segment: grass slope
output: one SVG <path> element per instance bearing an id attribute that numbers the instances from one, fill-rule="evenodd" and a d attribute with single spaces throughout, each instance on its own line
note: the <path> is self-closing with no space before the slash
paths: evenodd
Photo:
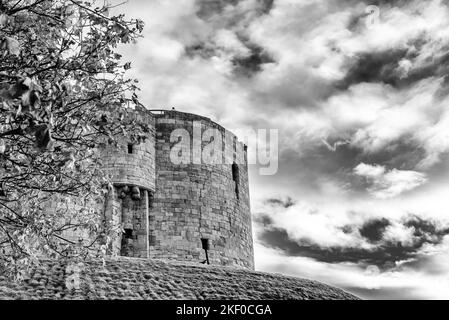
<path id="1" fill-rule="evenodd" d="M 29 277 L 21 283 L 12 282 L 0 274 L 0 299 L 147 299 L 165 300 L 182 299 L 192 300 L 201 299 L 266 299 L 270 300 L 285 299 L 358 299 L 345 291 L 318 282 L 275 274 L 265 273 L 227 267 L 210 266 L 153 260 L 119 258 L 107 260 L 104 266 L 101 262 L 95 261 L 87 262 L 81 267 L 82 271 L 78 273 L 81 285 L 77 288 L 69 290 L 66 285 L 66 279 L 73 274 L 65 261 L 43 261 L 41 265 L 33 269 Z"/>

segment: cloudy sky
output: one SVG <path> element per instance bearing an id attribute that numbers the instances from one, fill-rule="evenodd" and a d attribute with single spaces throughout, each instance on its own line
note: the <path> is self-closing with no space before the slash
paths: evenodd
<path id="1" fill-rule="evenodd" d="M 144 37 L 135 45 L 122 50 L 126 59 L 132 62 L 131 75 L 140 80 L 142 102 L 149 108 L 169 108 L 206 115 L 228 128 L 279 128 L 279 172 L 272 176 L 260 176 L 256 167 L 251 167 L 251 196 L 254 221 L 256 269 L 310 278 L 336 285 L 365 298 L 449 298 L 449 0 L 412 1 L 302 0 L 130 0 L 116 9 L 146 22 Z"/>

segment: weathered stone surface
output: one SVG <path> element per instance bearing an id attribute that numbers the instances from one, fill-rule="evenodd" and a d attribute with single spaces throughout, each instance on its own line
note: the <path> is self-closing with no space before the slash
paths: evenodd
<path id="1" fill-rule="evenodd" d="M 152 240 L 150 247 L 150 257 L 157 258 L 193 261 L 205 260 L 205 256 L 201 244 L 201 238 L 210 238 L 211 248 L 209 258 L 212 264 L 231 265 L 254 269 L 253 248 L 246 153 L 244 146 L 234 135 L 210 120 L 200 116 L 173 111 L 169 111 L 155 116 L 156 136 L 156 188 L 153 205 L 150 211 L 150 233 Z M 222 157 L 219 164 L 194 163 L 197 150 L 193 149 L 194 125 L 199 125 L 201 134 L 210 129 L 217 129 L 221 135 Z M 187 146 L 191 151 L 185 164 L 174 164 L 169 157 L 174 143 L 170 142 L 171 134 L 178 129 L 183 129 L 190 133 L 190 145 Z M 233 175 L 233 161 L 242 163 L 235 164 L 240 172 L 235 182 Z M 208 142 L 202 141 L 202 148 Z M 226 154 L 226 147 L 231 151 Z"/>
<path id="2" fill-rule="evenodd" d="M 167 259 L 196 262 L 206 259 L 201 244 L 201 238 L 209 238 L 211 246 L 209 257 L 211 264 L 238 266 L 253 269 L 254 265 L 246 148 L 233 134 L 207 118 L 196 115 L 174 111 L 166 111 L 156 114 L 146 111 L 140 110 L 135 113 L 136 118 L 147 122 L 151 129 L 146 142 L 131 147 L 125 139 L 121 140 L 118 149 L 108 146 L 103 152 L 105 172 L 113 177 L 114 191 L 108 198 L 105 206 L 107 219 L 118 221 L 126 231 L 114 245 L 115 254 L 133 257 Z M 219 134 L 221 152 L 215 164 L 205 163 L 201 159 L 203 148 L 211 142 L 206 139 L 194 141 L 194 132 L 206 133 L 215 128 Z M 170 157 L 175 142 L 185 144 L 189 151 L 183 156 L 186 163 L 175 164 Z M 189 139 L 171 142 L 173 131 L 183 129 L 190 135 Z M 199 148 L 193 147 L 199 144 Z"/>
<path id="3" fill-rule="evenodd" d="M 119 140 L 118 148 L 109 145 L 102 149 L 103 169 L 105 173 L 110 175 L 114 184 L 120 186 L 120 185 L 135 186 L 154 191 L 155 187 L 155 135 L 154 116 L 149 112 L 141 110 L 137 111 L 128 116 L 138 121 L 143 121 L 148 124 L 150 131 L 147 136 L 146 141 L 139 144 L 132 145 L 132 153 L 129 153 L 129 148 L 130 142 L 124 138 Z"/>

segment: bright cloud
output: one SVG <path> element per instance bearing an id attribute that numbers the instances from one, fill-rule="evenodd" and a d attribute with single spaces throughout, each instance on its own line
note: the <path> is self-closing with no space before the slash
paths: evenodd
<path id="1" fill-rule="evenodd" d="M 395 197 L 403 193 L 404 192 L 412 190 L 418 187 L 427 181 L 425 174 L 419 172 L 407 170 L 401 170 L 393 169 L 388 172 L 384 166 L 376 165 L 372 165 L 361 163 L 356 167 L 354 169 L 354 173 L 359 176 L 365 177 L 369 182 L 371 184 L 368 190 L 372 195 L 378 198 L 383 199 Z"/>

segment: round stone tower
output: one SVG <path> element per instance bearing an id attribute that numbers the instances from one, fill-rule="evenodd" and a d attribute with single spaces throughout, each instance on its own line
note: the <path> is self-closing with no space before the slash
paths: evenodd
<path id="1" fill-rule="evenodd" d="M 215 264 L 240 266 L 253 269 L 254 265 L 253 258 L 253 249 L 247 166 L 246 147 L 230 132 L 207 118 L 196 115 L 174 111 L 160 111 L 155 117 L 156 139 L 156 190 L 150 216 L 150 257 L 167 258 L 198 261 L 205 258 L 201 240 L 209 242 L 210 248 L 210 262 Z"/>
<path id="2" fill-rule="evenodd" d="M 114 250 L 118 255 L 134 257 L 164 259 L 235 266 L 254 269 L 253 247 L 248 178 L 246 146 L 232 133 L 205 117 L 171 110 L 135 111 L 135 117 L 146 122 L 151 129 L 147 140 L 139 145 L 132 145 L 123 139 L 117 148 L 108 147 L 104 152 L 104 169 L 112 178 L 114 186 L 106 205 L 106 217 L 122 224 L 124 232 L 114 245 Z"/>

